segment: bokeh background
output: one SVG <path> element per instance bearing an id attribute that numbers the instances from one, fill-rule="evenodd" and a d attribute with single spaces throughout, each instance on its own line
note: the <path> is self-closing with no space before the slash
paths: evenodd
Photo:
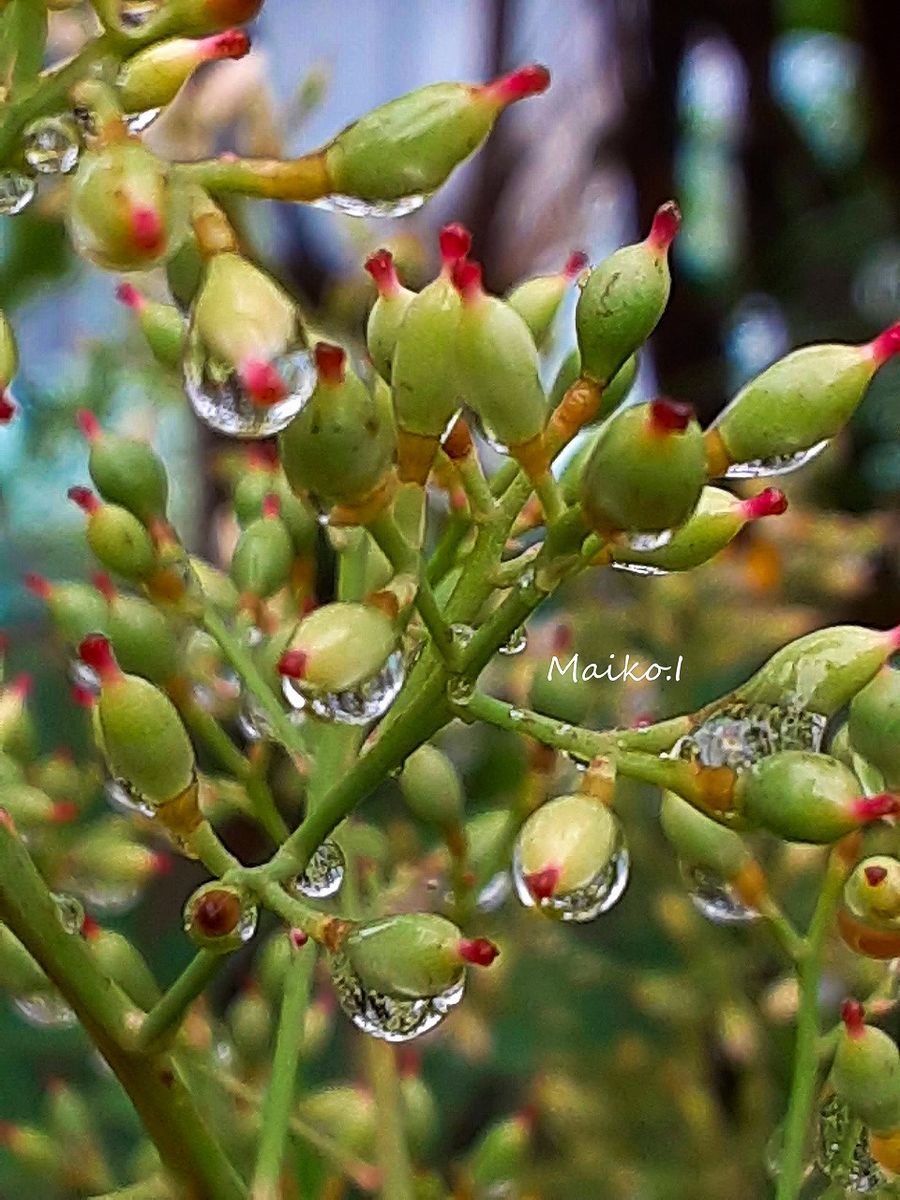
<path id="1" fill-rule="evenodd" d="M 379 244 L 393 248 L 405 279 L 418 285 L 435 266 L 435 231 L 448 219 L 468 224 L 492 289 L 560 265 L 571 249 L 586 249 L 594 260 L 644 231 L 657 204 L 674 194 L 684 213 L 669 310 L 642 359 L 636 399 L 662 392 L 691 401 L 708 420 L 743 381 L 797 343 L 814 340 L 865 340 L 900 315 L 900 7 L 887 0 L 347 0 L 269 0 L 255 28 L 251 57 L 204 71 L 146 137 L 164 154 L 188 158 L 228 149 L 254 154 L 297 153 L 317 145 L 361 112 L 407 90 L 442 79 L 484 79 L 531 59 L 551 67 L 551 91 L 506 113 L 486 146 L 424 209 L 398 222 L 354 221 L 313 209 L 264 203 L 234 210 L 249 244 L 335 338 L 358 341 L 371 291 L 361 260 Z M 625 819 L 635 862 L 633 884 L 616 913 L 581 931 L 551 929 L 514 912 L 496 916 L 509 947 L 503 972 L 425 1055 L 423 1069 L 442 1120 L 429 1154 L 438 1167 L 466 1149 L 485 1122 L 527 1106 L 537 1114 L 524 1197 L 759 1198 L 769 1194 L 763 1151 L 782 1110 L 794 1000 L 778 959 L 757 933 L 714 929 L 696 917 L 654 824 L 654 799 L 634 791 Z M 86 479 L 86 454 L 73 422 L 76 408 L 92 407 L 113 427 L 150 436 L 172 469 L 176 524 L 193 547 L 215 558 L 228 535 L 221 448 L 188 414 L 177 382 L 153 363 L 113 294 L 116 281 L 70 255 L 61 223 L 64 192 L 48 188 L 24 215 L 0 221 L 0 299 L 20 339 L 22 367 L 14 389 L 22 416 L 0 434 L 0 624 L 10 637 L 12 667 L 35 673 L 44 750 L 85 747 L 85 723 L 62 685 L 66 662 L 50 641 L 43 611 L 20 585 L 23 570 L 83 578 L 91 569 L 66 487 Z M 698 706 L 743 676 L 783 640 L 830 620 L 897 623 L 900 468 L 900 370 L 882 371 L 846 434 L 803 476 L 788 482 L 792 512 L 743 538 L 725 560 L 683 580 L 593 579 L 566 592 L 522 659 L 494 670 L 498 692 L 528 698 L 529 680 L 557 622 L 565 622 L 585 660 L 630 650 L 646 662 L 684 653 L 684 681 L 658 692 L 625 688 L 593 692 L 584 718 L 597 725 Z M 110 1142 L 125 1160 L 136 1137 L 127 1105 L 96 1069 L 78 1032 L 30 1029 L 3 1007 L 0 1013 L 0 1119 L 32 1120 L 49 1077 L 64 1075 L 91 1096 Z M 181 865 L 156 883 L 135 910 L 102 919 L 135 935 L 164 981 L 171 979 L 190 954 L 177 917 L 195 876 Z M 473 810 L 504 803 L 527 783 L 528 752 L 503 737 L 452 729 L 446 740 L 465 775 Z M 413 860 L 418 845 L 388 786 L 367 811 Z M 353 1044 L 338 1032 L 311 1069 L 317 1078 L 353 1077 Z M 778 859 L 784 892 L 801 916 L 809 900 L 809 857 Z M 84 34 L 86 15 L 77 9 L 54 18 L 55 49 L 61 55 Z M 44 1194 L 3 1155 L 0 1194 L 9 1199 Z M 251 969 L 240 956 L 216 986 L 215 1005 L 223 1013 Z M 546 362 L 548 380 L 573 342 L 570 304 Z M 836 958 L 833 1002 L 853 969 Z M 252 856 L 250 831 L 236 831 Z"/>

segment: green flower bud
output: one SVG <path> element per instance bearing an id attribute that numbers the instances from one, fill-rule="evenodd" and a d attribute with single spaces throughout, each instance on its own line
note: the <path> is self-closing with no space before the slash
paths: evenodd
<path id="1" fill-rule="evenodd" d="M 846 1000 L 841 1011 L 843 1026 L 836 1050 L 831 1072 L 831 1080 L 836 1092 L 865 1124 L 877 1132 L 895 1130 L 900 1124 L 900 1052 L 891 1038 L 882 1031 L 865 1023 L 863 1006 L 856 1000 Z"/>
<path id="2" fill-rule="evenodd" d="M 194 750 L 177 711 L 171 701 L 151 683 L 141 677 L 123 674 L 115 661 L 108 640 L 94 635 L 83 641 L 78 651 L 83 661 L 97 672 L 101 686 L 96 712 L 103 753 L 112 775 L 125 781 L 131 789 L 152 807 L 157 809 L 196 790 Z"/>
<path id="3" fill-rule="evenodd" d="M 65 1156 L 62 1148 L 55 1139 L 45 1132 L 32 1126 L 19 1125 L 3 1122 L 0 1126 L 0 1147 L 6 1150 L 24 1167 L 35 1175 L 51 1181 L 60 1179 L 65 1163 Z"/>
<path id="4" fill-rule="evenodd" d="M 900 630 L 877 631 L 855 626 L 834 626 L 813 632 L 793 641 L 775 653 L 735 694 L 736 699 L 750 703 L 786 704 L 801 705 L 810 711 L 830 716 L 847 704 L 878 672 L 883 665 L 900 647 Z"/>
<path id="5" fill-rule="evenodd" d="M 55 801 L 40 788 L 27 785 L 23 781 L 14 783 L 0 783 L 0 807 L 11 817 L 17 828 L 23 831 L 71 821 L 79 815 L 78 805 L 68 800 Z"/>
<path id="6" fill-rule="evenodd" d="M 263 515 L 248 524 L 239 537 L 233 553 L 230 568 L 231 578 L 242 597 L 265 600 L 286 584 L 294 557 L 293 543 L 287 528 L 280 518 L 280 503 L 277 496 L 269 496 L 264 504 Z"/>
<path id="7" fill-rule="evenodd" d="M 87 807 L 95 797 L 101 781 L 99 768 L 94 763 L 81 765 L 76 763 L 67 748 L 60 748 L 33 765 L 29 778 L 54 801 L 66 801 L 80 808 Z"/>
<path id="8" fill-rule="evenodd" d="M 496 863 L 501 853 L 505 850 L 507 859 L 511 842 L 509 813 L 501 808 L 480 813 L 465 822 L 465 841 L 467 848 L 466 864 L 478 880 L 484 879 L 487 867 Z"/>
<path id="9" fill-rule="evenodd" d="M 342 950 L 363 987 L 388 996 L 411 999 L 441 996 L 455 987 L 462 981 L 466 964 L 489 965 L 496 956 L 496 948 L 482 938 L 471 941 L 464 938 L 453 923 L 433 913 L 404 913 L 369 921 L 352 929 L 342 944 Z"/>
<path id="10" fill-rule="evenodd" d="M 194 943 L 201 947 L 224 953 L 238 948 L 254 935 L 257 919 L 257 909 L 239 888 L 216 881 L 211 881 L 196 889 L 185 904 L 183 921 L 185 931 Z"/>
<path id="11" fill-rule="evenodd" d="M 727 546 L 748 522 L 787 511 L 787 500 L 778 489 L 771 488 L 748 500 L 742 500 L 721 489 L 705 486 L 694 511 L 666 545 L 653 550 L 635 550 L 627 546 L 610 546 L 612 562 L 642 565 L 664 573 L 690 570 L 707 562 Z"/>
<path id="12" fill-rule="evenodd" d="M 18 355 L 15 337 L 11 327 L 4 313 L 0 309 L 0 425 L 7 423 L 15 413 L 15 407 L 7 389 L 18 368 Z"/>
<path id="13" fill-rule="evenodd" d="M 183 33 L 194 35 L 200 35 L 244 24 L 254 19 L 262 8 L 263 0 L 168 0 L 165 13 L 169 19 L 169 27 Z"/>
<path id="14" fill-rule="evenodd" d="M 235 481 L 232 501 L 237 522 L 243 527 L 262 516 L 264 502 L 269 495 L 277 494 L 278 472 L 279 463 L 277 447 L 274 442 L 249 443 L 246 451 L 245 460 L 246 468 Z"/>
<path id="15" fill-rule="evenodd" d="M 108 607 L 105 600 L 93 586 L 77 583 L 53 583 L 38 575 L 30 574 L 25 576 L 25 585 L 34 595 L 45 601 L 52 621 L 61 638 L 70 645 L 77 646 L 89 633 L 102 633 L 106 631 L 108 620 Z"/>
<path id="16" fill-rule="evenodd" d="M 130 283 L 121 283 L 116 290 L 116 297 L 127 307 L 136 313 L 140 329 L 152 354 L 161 365 L 174 368 L 180 366 L 184 353 L 186 338 L 186 325 L 184 319 L 176 306 L 149 300 Z"/>
<path id="17" fill-rule="evenodd" d="M 481 1193 L 515 1184 L 525 1167 L 532 1138 L 532 1124 L 528 1114 L 522 1113 L 495 1123 L 485 1130 L 468 1156 L 466 1165 L 473 1186 Z"/>
<path id="18" fill-rule="evenodd" d="M 117 890 L 142 888 L 153 878 L 168 871 L 170 864 L 168 858 L 133 840 L 130 827 L 126 820 L 115 818 L 91 825 L 80 837 L 67 856 L 67 870 L 79 886 L 71 885 L 73 891 L 88 892 L 95 884 L 98 891 L 105 887 Z"/>
<path id="19" fill-rule="evenodd" d="M 35 731 L 27 706 L 27 699 L 31 689 L 31 677 L 24 674 L 14 679 L 0 689 L 0 751 L 19 761 L 26 762 L 32 758 L 34 753 Z"/>
<path id="20" fill-rule="evenodd" d="M 297 1110 L 301 1117 L 332 1137 L 346 1150 L 354 1154 L 367 1155 L 372 1153 L 378 1134 L 377 1113 L 373 1095 L 359 1086 L 339 1085 L 312 1091 L 302 1098 Z"/>
<path id="21" fill-rule="evenodd" d="M 457 830 L 464 815 L 465 802 L 461 782 L 452 761 L 435 746 L 425 743 L 407 758 L 400 777 L 400 788 L 406 804 L 417 818 L 444 831 Z"/>
<path id="22" fill-rule="evenodd" d="M 823 844 L 834 842 L 871 821 L 900 811 L 900 803 L 892 795 L 860 796 L 858 782 L 854 774 L 839 761 L 826 755 L 802 751 L 785 751 L 762 758 L 738 776 L 735 788 L 735 799 L 738 810 L 752 824 L 761 826 L 785 840 Z"/>
<path id="23" fill-rule="evenodd" d="M 378 291 L 378 296 L 369 314 L 366 331 L 366 339 L 369 355 L 378 374 L 387 382 L 391 381 L 392 362 L 400 327 L 409 305 L 417 293 L 404 287 L 399 280 L 390 251 L 381 248 L 365 261 L 365 268 L 372 278 Z"/>
<path id="24" fill-rule="evenodd" d="M 6 925 L 0 924 L 0 986 L 12 996 L 21 996 L 48 991 L 51 987 L 50 982 L 36 961 Z"/>
<path id="25" fill-rule="evenodd" d="M 258 1065 L 267 1061 L 271 1053 L 271 1044 L 273 1028 L 272 1011 L 265 998 L 259 990 L 250 985 L 237 997 L 230 1007 L 228 1016 L 233 1042 L 242 1060 L 249 1065 Z"/>
<path id="26" fill-rule="evenodd" d="M 90 489 L 82 487 L 71 487 L 67 494 L 87 515 L 87 541 L 96 558 L 108 569 L 129 580 L 136 581 L 146 579 L 153 574 L 157 565 L 157 554 L 152 539 L 143 524 L 128 510 L 116 504 L 102 504 Z"/>
<path id="27" fill-rule="evenodd" d="M 316 691 L 337 692 L 351 689 L 379 672 L 397 646 L 397 634 L 389 618 L 378 608 L 362 604 L 337 602 L 316 608 L 299 622 L 279 666 L 280 673 Z"/>
<path id="28" fill-rule="evenodd" d="M 679 228 L 680 214 L 674 202 L 668 202 L 657 211 L 647 238 L 642 242 L 619 249 L 592 270 L 583 284 L 576 311 L 576 327 L 583 374 L 603 385 L 611 381 L 624 363 L 648 338 L 658 323 L 668 300 L 670 285 L 668 250 Z"/>
<path id="29" fill-rule="evenodd" d="M 179 640 L 168 617 L 158 608 L 141 597 L 119 594 L 108 580 L 101 577 L 98 582 L 108 600 L 109 612 L 106 631 L 120 667 L 128 673 L 141 676 L 161 686 L 170 682 L 179 670 Z"/>
<path id="30" fill-rule="evenodd" d="M 518 285 L 508 294 L 506 301 L 524 320 L 530 331 L 536 346 L 540 349 L 548 339 L 551 327 L 561 305 L 567 289 L 588 265 L 587 256 L 577 251 L 569 257 L 562 270 L 552 275 L 534 277 Z"/>
<path id="31" fill-rule="evenodd" d="M 132 1001 L 145 1011 L 149 1011 L 161 997 L 161 990 L 142 955 L 123 934 L 94 925 L 89 925 L 86 931 L 88 947 L 100 970 L 123 990 Z"/>
<path id="32" fill-rule="evenodd" d="M 184 84 L 203 63 L 226 59 L 240 59 L 248 53 L 251 44 L 245 32 L 238 29 L 231 29 L 203 39 L 171 38 L 157 42 L 125 60 L 116 81 L 119 97 L 124 110 L 130 114 L 166 106 L 174 99 Z"/>
<path id="33" fill-rule="evenodd" d="M 582 506 L 593 528 L 604 537 L 622 531 L 642 533 L 659 533 L 679 527 L 690 515 L 698 503 L 706 478 L 701 431 L 687 406 L 659 398 L 652 403 L 623 409 L 603 426 L 582 474 Z"/>
<path id="34" fill-rule="evenodd" d="M 239 599 L 237 592 L 228 575 L 199 557 L 191 555 L 189 559 L 190 566 L 199 583 L 202 592 L 215 608 L 224 613 L 234 613 L 238 607 Z"/>
<path id="35" fill-rule="evenodd" d="M 125 138 L 84 151 L 71 185 L 68 218 L 71 237 L 79 253 L 104 269 L 122 271 L 147 270 L 163 261 L 173 253 L 187 233 L 187 208 L 182 189 L 173 183 L 170 167 L 135 139 Z"/>
<path id="36" fill-rule="evenodd" d="M 105 433 L 100 427 L 94 415 L 85 409 L 78 413 L 79 426 L 90 445 L 89 470 L 91 477 L 101 496 L 109 503 L 119 505 L 135 515 L 145 526 L 156 519 L 165 520 L 168 497 L 168 479 L 165 465 L 149 445 L 141 440 Z"/>
<path id="37" fill-rule="evenodd" d="M 538 478 L 548 471 L 549 463 L 543 439 L 547 402 L 540 380 L 538 355 L 527 325 L 520 315 L 508 304 L 483 292 L 479 264 L 461 260 L 453 270 L 453 283 L 460 292 L 462 307 L 458 322 L 456 348 L 458 376 L 463 397 L 481 419 L 485 429 L 513 455 L 531 477 Z"/>
<path id="38" fill-rule="evenodd" d="M 456 336 L 462 304 L 451 277 L 455 265 L 466 258 L 471 244 L 471 236 L 461 225 L 451 224 L 442 229 L 440 236 L 442 268 L 438 277 L 409 302 L 398 333 L 392 365 L 393 398 L 398 432 L 398 468 L 401 482 L 425 483 L 441 438 L 460 406 Z"/>
<path id="39" fill-rule="evenodd" d="M 881 771 L 887 788 L 900 790 L 900 671 L 885 667 L 879 671 L 871 681 L 854 696 L 850 706 L 848 732 L 852 748 Z"/>
<path id="40" fill-rule="evenodd" d="M 900 860 L 886 855 L 875 855 L 862 860 L 854 869 L 845 885 L 844 898 L 849 909 L 859 918 L 880 923 L 891 923 L 900 931 Z"/>
<path id="41" fill-rule="evenodd" d="M 724 473 L 729 466 L 800 454 L 835 436 L 857 409 L 876 370 L 900 350 L 900 325 L 893 326 L 867 344 L 858 345 L 824 344 L 804 347 L 780 359 L 743 387 L 720 415 L 705 436 L 711 476 Z"/>
<path id="42" fill-rule="evenodd" d="M 672 791 L 664 790 L 660 810 L 660 821 L 665 834 L 679 858 L 690 865 L 706 868 L 728 881 L 736 879 L 752 858 L 740 835 L 709 818 Z"/>
<path id="43" fill-rule="evenodd" d="M 440 187 L 455 168 L 478 149 L 487 136 L 499 114 L 511 103 L 544 91 L 550 82 L 545 68 L 531 65 L 482 87 L 453 82 L 436 84 L 416 90 L 373 110 L 343 130 L 323 151 L 331 192 L 371 201 L 386 201 L 415 196 L 427 196 Z"/>
<path id="44" fill-rule="evenodd" d="M 299 493 L 308 493 L 326 506 L 360 504 L 383 484 L 391 467 L 394 448 L 394 430 L 386 414 L 358 376 L 347 369 L 346 354 L 341 347 L 319 342 L 314 351 L 319 380 L 310 400 L 280 436 L 279 445 L 285 473 L 291 487 Z"/>

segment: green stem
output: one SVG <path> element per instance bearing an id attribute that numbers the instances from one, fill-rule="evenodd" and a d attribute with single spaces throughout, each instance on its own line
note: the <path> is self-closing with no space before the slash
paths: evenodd
<path id="1" fill-rule="evenodd" d="M 203 864 L 212 875 L 219 877 L 242 866 L 239 862 L 226 848 L 208 821 L 204 821 L 189 836 L 189 849 Z"/>
<path id="2" fill-rule="evenodd" d="M 450 515 L 442 535 L 428 563 L 427 578 L 433 586 L 441 581 L 454 565 L 459 547 L 472 527 L 465 514 L 454 511 Z"/>
<path id="3" fill-rule="evenodd" d="M 495 506 L 495 502 L 474 448 L 470 453 L 455 462 L 472 514 L 478 524 L 485 521 L 492 516 Z"/>
<path id="4" fill-rule="evenodd" d="M 262 1107 L 261 1118 L 262 1128 L 251 1192 L 251 1200 L 278 1200 L 280 1193 L 279 1183 L 285 1144 L 287 1140 L 290 1118 L 295 1099 L 296 1080 L 303 1036 L 305 1016 L 316 958 L 314 945 L 309 944 L 297 950 L 287 972 L 278 1025 L 270 1081 Z"/>
<path id="5" fill-rule="evenodd" d="M 847 867 L 840 849 L 836 847 L 831 853 L 823 883 L 808 932 L 807 949 L 799 971 L 800 999 L 792 1083 L 785 1127 L 784 1145 L 775 1200 L 798 1200 L 802 1188 L 807 1138 L 818 1080 L 819 998 L 824 951 L 846 877 Z"/>
<path id="6" fill-rule="evenodd" d="M 196 184 L 213 194 L 232 193 L 286 201 L 309 202 L 324 198 L 332 191 L 321 152 L 313 152 L 300 158 L 291 160 L 234 158 L 221 158 L 178 164 L 178 173 L 184 180 Z"/>
<path id="7" fill-rule="evenodd" d="M 152 1050 L 177 1030 L 191 1005 L 203 992 L 227 959 L 227 955 L 204 949 L 197 953 L 182 973 L 166 991 L 158 1002 L 143 1019 L 135 1041 L 136 1047 L 142 1051 Z"/>
<path id="8" fill-rule="evenodd" d="M 378 1163 L 382 1173 L 381 1194 L 384 1200 L 414 1200 L 412 1171 L 403 1123 L 401 1096 L 394 1049 L 390 1044 L 373 1038 L 366 1038 L 365 1045 L 368 1073 L 373 1090 L 378 1114 L 379 1134 L 377 1145 Z"/>
<path id="9" fill-rule="evenodd" d="M 759 901 L 759 912 L 766 924 L 769 932 L 785 953 L 798 966 L 804 961 L 808 949 L 806 939 L 801 936 L 773 898 L 768 896 Z"/>

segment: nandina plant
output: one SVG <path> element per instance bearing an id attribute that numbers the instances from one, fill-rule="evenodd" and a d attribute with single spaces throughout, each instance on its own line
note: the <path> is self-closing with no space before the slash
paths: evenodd
<path id="1" fill-rule="evenodd" d="M 570 581 L 616 571 L 649 577 L 691 572 L 724 551 L 748 523 L 781 515 L 787 501 L 773 486 L 745 496 L 718 484 L 787 474 L 813 458 L 848 422 L 876 371 L 900 349 L 900 325 L 860 345 L 810 345 L 789 354 L 746 385 L 705 432 L 682 401 L 629 402 L 639 353 L 665 311 L 678 206 L 663 202 L 645 238 L 593 266 L 576 254 L 558 274 L 526 280 L 503 299 L 486 291 L 465 229 L 453 223 L 440 232 L 440 273 L 418 292 L 404 285 L 386 249 L 364 263 L 376 287 L 362 353 L 310 328 L 293 295 L 249 258 L 220 201 L 237 195 L 326 204 L 352 216 L 405 214 L 422 203 L 482 143 L 505 108 L 548 87 L 546 70 L 527 66 L 488 84 L 436 83 L 364 115 L 319 150 L 298 159 L 164 162 L 139 135 L 203 62 L 247 53 L 248 37 L 230 25 L 253 18 L 261 0 L 92 1 L 99 30 L 70 61 L 41 71 L 48 14 L 41 0 L 2 0 L 0 52 L 8 85 L 0 112 L 0 209 L 12 217 L 60 175 L 72 245 L 109 272 L 156 271 L 172 301 L 151 300 L 130 280 L 118 286 L 156 359 L 179 376 L 197 420 L 246 446 L 233 476 L 233 513 L 239 532 L 229 564 L 207 562 L 186 550 L 169 518 L 169 475 L 153 448 L 80 414 L 92 483 L 72 482 L 88 545 L 103 572 L 88 583 L 29 578 L 64 644 L 101 765 L 35 753 L 26 679 L 8 678 L 0 695 L 0 977 L 23 1018 L 44 1026 L 79 1022 L 130 1098 L 148 1142 L 120 1189 L 84 1101 L 64 1082 L 50 1089 L 48 1128 L 5 1126 L 4 1144 L 43 1179 L 46 1194 L 229 1200 L 343 1196 L 347 1187 L 393 1199 L 514 1195 L 531 1180 L 537 1111 L 510 1111 L 452 1163 L 427 1151 L 430 1094 L 394 1048 L 454 1020 L 470 975 L 514 952 L 498 913 L 510 891 L 534 922 L 598 922 L 626 892 L 630 859 L 619 813 L 637 782 L 660 791 L 659 821 L 700 909 L 718 923 L 758 923 L 796 976 L 798 999 L 792 1087 L 773 1174 L 779 1200 L 801 1195 L 815 1121 L 826 1130 L 817 1165 L 832 1195 L 891 1188 L 900 1167 L 900 1052 L 868 1019 L 892 1000 L 900 938 L 900 675 L 892 666 L 900 629 L 820 628 L 784 645 L 748 680 L 700 710 L 629 728 L 592 728 L 578 688 L 605 675 L 558 641 L 530 685 L 532 710 L 488 694 L 497 655 L 519 653 L 544 604 Z M 208 877 L 184 902 L 184 934 L 197 949 L 188 968 L 164 992 L 136 946 L 95 921 L 104 897 L 134 894 L 165 862 L 160 845 L 201 864 Z M 503 808 L 472 812 L 458 770 L 436 742 L 451 723 L 494 726 L 528 744 L 533 780 Z M 331 995 L 361 1034 L 370 1086 L 300 1083 L 329 1026 Z M 800 930 L 777 888 L 780 847 L 797 842 L 824 848 L 812 919 Z M 264 909 L 274 930 L 252 957 L 253 981 L 221 1020 L 199 1001 L 229 957 L 252 944 Z M 867 962 L 868 996 L 847 1000 L 831 1029 L 821 991 L 823 965 L 836 946 Z M 387 839 L 363 802 L 390 787 L 432 847 L 417 865 Z M 548 390 L 542 368 L 558 308 L 577 280 L 577 351 Z M 16 339 L 0 320 L 0 424 L 15 421 Z M 229 839 L 234 813 L 255 823 L 270 846 L 262 862 L 242 862 Z M 338 557 L 336 598 L 315 591 L 324 537 Z M 478 450 L 484 437 L 507 459 L 489 476 Z M 117 815 L 96 811 L 101 789 Z"/>

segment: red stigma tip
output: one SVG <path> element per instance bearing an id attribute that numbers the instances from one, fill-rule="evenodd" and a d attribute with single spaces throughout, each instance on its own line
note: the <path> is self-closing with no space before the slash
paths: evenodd
<path id="1" fill-rule="evenodd" d="M 53 804 L 51 812 L 51 818 L 54 823 L 63 824 L 72 823 L 78 816 L 80 811 L 78 805 L 72 801 L 60 801 Z"/>
<path id="2" fill-rule="evenodd" d="M 582 271 L 586 269 L 589 264 L 589 259 L 586 253 L 579 251 L 571 254 L 564 265 L 562 274 L 567 281 L 572 281 L 578 277 Z"/>
<path id="3" fill-rule="evenodd" d="M 14 678 L 8 685 L 8 691 L 19 697 L 23 701 L 28 697 L 32 690 L 33 682 L 32 678 L 28 673 L 23 673 Z"/>
<path id="4" fill-rule="evenodd" d="M 321 381 L 331 386 L 338 386 L 343 383 L 345 377 L 347 356 L 345 351 L 341 346 L 324 342 L 317 342 L 314 348 L 314 357 L 317 370 Z"/>
<path id="5" fill-rule="evenodd" d="M 651 432 L 661 435 L 667 435 L 682 432 L 687 428 L 693 416 L 693 411 L 690 405 L 662 397 L 650 402 L 648 422 Z"/>
<path id="6" fill-rule="evenodd" d="M 650 245 L 660 253 L 665 254 L 678 232 L 681 224 L 681 214 L 676 201 L 668 201 L 657 209 L 653 219 L 647 241 Z"/>
<path id="7" fill-rule="evenodd" d="M 23 581 L 26 589 L 39 598 L 46 601 L 50 598 L 52 588 L 50 582 L 45 577 L 32 573 L 24 575 Z"/>
<path id="8" fill-rule="evenodd" d="M 0 825 L 14 835 L 18 835 L 13 818 L 5 808 L 0 807 Z"/>
<path id="9" fill-rule="evenodd" d="M 270 493 L 264 499 L 262 503 L 262 514 L 264 517 L 271 518 L 279 517 L 281 512 L 281 499 L 275 494 Z"/>
<path id="10" fill-rule="evenodd" d="M 131 218 L 132 239 L 136 247 L 150 255 L 155 255 L 162 250 L 165 238 L 163 222 L 160 215 L 155 209 L 144 206 L 136 206 L 132 209 Z"/>
<path id="11" fill-rule="evenodd" d="M 79 707 L 89 709 L 93 707 L 96 698 L 92 692 L 88 689 L 79 685 L 74 685 L 71 689 L 71 696 L 75 704 Z"/>
<path id="12" fill-rule="evenodd" d="M 453 265 L 451 277 L 453 284 L 466 304 L 470 303 L 483 296 L 482 277 L 482 269 L 480 264 L 471 260 L 459 260 Z"/>
<path id="13" fill-rule="evenodd" d="M 861 797 L 853 801 L 853 809 L 856 816 L 862 824 L 889 816 L 897 815 L 900 810 L 900 797 L 891 793 L 882 793 L 871 796 Z"/>
<path id="14" fill-rule="evenodd" d="M 98 499 L 89 488 L 82 486 L 74 486 L 68 489 L 67 496 L 71 500 L 86 513 L 90 514 L 96 511 L 100 506 Z"/>
<path id="15" fill-rule="evenodd" d="M 92 575 L 92 583 L 95 588 L 104 598 L 110 604 L 116 600 L 118 594 L 114 584 L 109 575 L 102 572 L 98 572 Z"/>
<path id="16" fill-rule="evenodd" d="M 151 865 L 151 871 L 154 876 L 161 876 L 171 873 L 173 864 L 170 856 L 161 852 L 153 852 L 150 859 Z"/>
<path id="17" fill-rule="evenodd" d="M 470 965 L 484 967 L 490 966 L 500 953 L 496 945 L 486 938 L 477 938 L 475 939 L 461 939 L 458 945 L 459 956 Z"/>
<path id="18" fill-rule="evenodd" d="M 95 938 L 102 932 L 102 928 L 98 922 L 89 914 L 85 914 L 81 930 L 81 935 L 90 940 Z"/>
<path id="19" fill-rule="evenodd" d="M 869 343 L 868 347 L 878 366 L 880 366 L 895 355 L 900 352 L 900 322 L 885 330 Z"/>
<path id="20" fill-rule="evenodd" d="M 100 634 L 91 634 L 82 641 L 78 648 L 79 658 L 88 666 L 95 670 L 100 677 L 104 681 L 117 677 L 120 673 L 108 639 Z"/>
<path id="21" fill-rule="evenodd" d="M 301 679 L 305 676 L 308 657 L 305 651 L 294 649 L 285 652 L 278 661 L 277 668 L 279 674 L 296 679 Z"/>
<path id="22" fill-rule="evenodd" d="M 217 59 L 238 59 L 243 57 L 249 52 L 251 45 L 250 40 L 246 32 L 241 29 L 229 29 L 205 39 L 201 42 L 202 57 L 209 61 Z"/>
<path id="23" fill-rule="evenodd" d="M 6 390 L 0 389 L 0 425 L 9 423 L 12 419 L 16 411 L 16 406 Z"/>
<path id="24" fill-rule="evenodd" d="M 840 1013 L 841 1019 L 849 1036 L 857 1038 L 863 1034 L 865 1026 L 865 1013 L 864 1006 L 857 999 L 847 999 L 842 1002 Z"/>
<path id="25" fill-rule="evenodd" d="M 276 442 L 272 441 L 251 443 L 247 448 L 246 455 L 248 464 L 251 469 L 264 470 L 271 473 L 277 470 L 279 464 L 278 447 Z"/>
<path id="26" fill-rule="evenodd" d="M 251 401 L 261 407 L 269 407 L 283 400 L 287 394 L 287 389 L 279 372 L 273 364 L 257 359 L 247 359 L 240 365 L 239 374 Z"/>
<path id="27" fill-rule="evenodd" d="M 447 225 L 442 228 L 439 235 L 439 246 L 442 263 L 444 267 L 451 268 L 459 261 L 466 258 L 471 249 L 472 238 L 471 234 L 461 223 L 455 222 Z"/>
<path id="28" fill-rule="evenodd" d="M 530 64 L 498 78 L 481 89 L 482 94 L 495 103 L 505 106 L 525 98 L 543 93 L 550 86 L 550 74 L 547 68 L 538 64 Z"/>
<path id="29" fill-rule="evenodd" d="M 788 501 L 783 492 L 776 488 L 768 488 L 756 496 L 745 500 L 741 506 L 745 515 L 748 520 L 754 520 L 769 516 L 782 514 L 788 509 Z"/>
<path id="30" fill-rule="evenodd" d="M 400 289 L 400 282 L 396 272 L 393 256 L 389 250 L 382 248 L 369 255 L 364 264 L 364 268 L 372 278 L 381 296 L 388 297 L 396 294 Z"/>
<path id="31" fill-rule="evenodd" d="M 93 442 L 101 435 L 102 431 L 99 423 L 94 413 L 86 409 L 79 409 L 76 415 L 76 420 L 79 428 L 82 434 L 88 442 Z"/>
<path id="32" fill-rule="evenodd" d="M 122 282 L 117 286 L 115 294 L 117 299 L 123 304 L 132 309 L 138 311 L 145 305 L 146 301 L 144 297 L 133 284 L 126 282 Z"/>
<path id="33" fill-rule="evenodd" d="M 291 945 L 296 950 L 300 950 L 308 943 L 309 939 L 308 935 L 301 929 L 297 928 L 292 928 L 288 934 Z"/>
<path id="34" fill-rule="evenodd" d="M 552 897 L 558 885 L 560 874 L 559 868 L 551 866 L 524 876 L 524 881 L 529 892 L 536 901 L 540 902 Z"/>
<path id="35" fill-rule="evenodd" d="M 864 868 L 863 873 L 868 885 L 872 887 L 878 887 L 886 880 L 888 873 L 886 868 L 882 866 L 872 865 Z"/>

